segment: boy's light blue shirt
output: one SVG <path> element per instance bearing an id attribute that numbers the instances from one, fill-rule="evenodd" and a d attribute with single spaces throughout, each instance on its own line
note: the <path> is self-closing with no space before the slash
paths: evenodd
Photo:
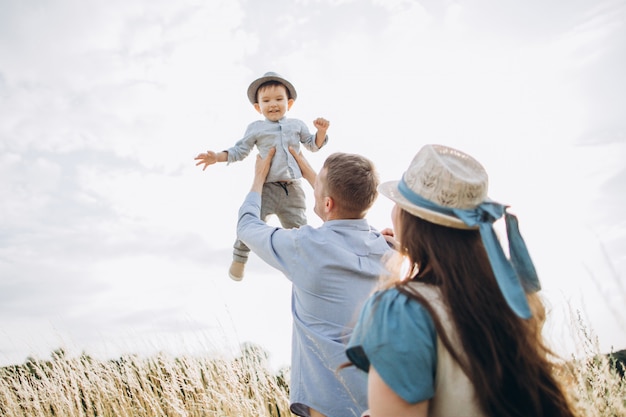
<path id="1" fill-rule="evenodd" d="M 256 144 L 260 154 L 264 158 L 272 147 L 277 148 L 267 177 L 266 182 L 289 181 L 302 178 L 301 170 L 287 147 L 291 146 L 299 152 L 301 142 L 310 152 L 315 152 L 322 148 L 316 145 L 316 134 L 311 134 L 304 122 L 298 119 L 291 119 L 284 117 L 275 123 L 267 119 L 255 121 L 249 124 L 243 137 L 232 147 L 228 149 L 228 163 L 242 160 L 247 157 Z M 326 144 L 329 136 L 326 136 L 322 146 Z"/>
<path id="2" fill-rule="evenodd" d="M 268 264 L 281 271 L 292 283 L 292 309 L 293 321 L 290 399 L 292 411 L 302 416 L 307 405 L 330 417 L 359 416 L 367 407 L 367 375 L 354 367 L 338 371 L 338 366 L 346 362 L 345 347 L 350 337 L 359 312 L 364 302 L 373 291 L 381 275 L 385 273 L 382 257 L 390 250 L 383 236 L 371 228 L 365 219 L 326 221 L 319 229 L 308 226 L 287 230 L 268 225 L 259 219 L 261 198 L 257 192 L 250 192 L 239 210 L 238 237 L 255 253 Z"/>

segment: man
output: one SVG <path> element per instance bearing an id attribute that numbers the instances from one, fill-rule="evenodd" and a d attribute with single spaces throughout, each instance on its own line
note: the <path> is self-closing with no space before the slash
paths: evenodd
<path id="1" fill-rule="evenodd" d="M 307 417 L 338 417 L 359 416 L 367 407 L 367 382 L 364 374 L 353 368 L 337 370 L 339 366 L 347 362 L 345 346 L 351 335 L 355 321 L 364 301 L 374 289 L 381 275 L 386 274 L 382 258 L 390 250 L 383 235 L 370 228 L 365 216 L 377 197 L 378 176 L 371 161 L 358 155 L 338 153 L 329 156 L 318 176 L 301 156 L 292 151 L 303 172 L 303 176 L 314 185 L 315 213 L 325 222 L 318 228 L 307 226 L 287 230 L 268 225 L 260 219 L 261 193 L 275 150 L 271 149 L 265 159 L 257 156 L 253 185 L 239 212 L 238 237 L 263 260 L 283 273 L 292 283 L 292 309 L 293 321 L 290 396 L 291 410 L 294 414 Z"/>

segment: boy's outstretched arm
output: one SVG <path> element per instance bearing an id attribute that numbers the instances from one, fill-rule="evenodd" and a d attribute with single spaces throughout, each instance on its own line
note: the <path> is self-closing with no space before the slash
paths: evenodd
<path id="1" fill-rule="evenodd" d="M 298 164 L 302 173 L 303 177 L 308 181 L 310 185 L 314 188 L 315 179 L 317 175 L 315 171 L 304 157 L 301 152 L 297 153 L 290 145 L 289 147 L 289 152 L 291 153 Z"/>
<path id="2" fill-rule="evenodd" d="M 330 125 L 329 121 L 321 117 L 314 120 L 313 123 L 317 130 L 315 143 L 319 149 L 324 143 L 326 137 L 327 131 Z"/>
<path id="3" fill-rule="evenodd" d="M 203 171 L 210 165 L 214 164 L 217 162 L 228 162 L 228 152 L 224 151 L 217 153 L 213 151 L 208 151 L 205 153 L 201 153 L 196 156 L 193 160 L 197 160 L 196 166 L 204 164 Z"/>

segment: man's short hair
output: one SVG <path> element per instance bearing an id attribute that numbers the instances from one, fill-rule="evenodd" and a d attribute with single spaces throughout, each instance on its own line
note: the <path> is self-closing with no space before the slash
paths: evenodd
<path id="1" fill-rule="evenodd" d="M 327 169 L 325 186 L 328 194 L 345 214 L 357 217 L 362 217 L 372 206 L 378 195 L 377 188 L 379 184 L 379 177 L 374 165 L 370 160 L 360 155 L 344 153 L 333 153 L 326 160 L 323 167 Z"/>

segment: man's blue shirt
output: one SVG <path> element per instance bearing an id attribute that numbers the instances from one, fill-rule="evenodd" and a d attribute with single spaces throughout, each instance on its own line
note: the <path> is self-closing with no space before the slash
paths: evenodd
<path id="1" fill-rule="evenodd" d="M 261 197 L 257 192 L 250 192 L 239 210 L 238 237 L 265 262 L 282 272 L 292 283 L 292 307 L 293 321 L 290 399 L 292 410 L 299 415 L 307 405 L 330 417 L 359 416 L 367 407 L 367 375 L 354 367 L 338 371 L 338 366 L 346 362 L 345 347 L 351 335 L 359 312 L 366 298 L 373 292 L 381 275 L 385 274 L 383 257 L 390 249 L 382 235 L 371 228 L 365 219 L 326 221 L 319 229 L 308 226 L 288 230 L 268 225 L 259 219 Z"/>

